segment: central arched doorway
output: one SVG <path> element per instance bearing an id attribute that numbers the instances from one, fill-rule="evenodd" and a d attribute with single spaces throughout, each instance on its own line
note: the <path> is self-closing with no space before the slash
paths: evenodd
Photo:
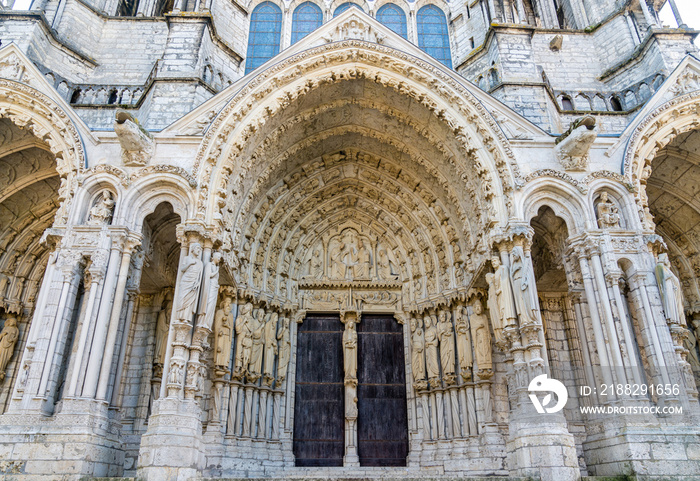
<path id="1" fill-rule="evenodd" d="M 507 219 L 512 188 L 505 140 L 492 128 L 467 91 L 438 68 L 397 57 L 390 49 L 355 41 L 306 52 L 296 63 L 284 63 L 264 72 L 223 109 L 206 134 L 201 153 L 200 177 L 204 188 L 216 194 L 217 204 L 201 202 L 199 211 L 221 224 L 226 261 L 233 267 L 239 305 L 227 418 L 231 457 L 252 439 L 282 444 L 282 462 L 288 465 L 405 465 L 407 457 L 423 455 L 423 441 L 451 440 L 465 449 L 492 407 L 483 385 L 492 369 L 480 366 L 483 379 L 471 374 L 470 355 L 456 339 L 466 330 L 469 293 L 478 268 L 488 256 L 486 233 Z M 347 373 L 349 336 L 355 335 L 356 378 Z M 274 335 L 282 347 L 276 352 L 264 342 Z M 368 421 L 383 419 L 379 428 Z M 425 355 L 417 344 L 428 346 Z"/>

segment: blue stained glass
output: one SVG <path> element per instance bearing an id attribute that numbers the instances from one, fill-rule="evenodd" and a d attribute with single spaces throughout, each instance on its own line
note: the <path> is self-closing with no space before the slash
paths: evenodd
<path id="1" fill-rule="evenodd" d="M 322 25 L 323 19 L 323 14 L 321 9 L 315 4 L 311 2 L 305 2 L 297 7 L 293 12 L 292 25 L 292 30 L 291 43 L 293 44 L 300 40 L 313 31 Z"/>
<path id="2" fill-rule="evenodd" d="M 444 13 L 439 8 L 434 5 L 428 5 L 421 8 L 417 14 L 417 28 L 418 44 L 421 49 L 448 67 L 452 68 L 451 54 L 448 35 L 448 31 L 446 19 Z"/>
<path id="3" fill-rule="evenodd" d="M 247 52 L 245 73 L 247 74 L 267 61 L 279 53 L 280 49 L 281 26 L 282 22 L 282 11 L 278 6 L 271 2 L 264 2 L 255 7 L 252 13 L 251 18 Z"/>
<path id="4" fill-rule="evenodd" d="M 407 30 L 406 17 L 404 12 L 401 8 L 394 4 L 384 4 L 378 11 L 376 17 L 378 21 L 399 35 L 406 39 L 407 39 Z"/>
<path id="5" fill-rule="evenodd" d="M 359 8 L 361 8 L 356 4 L 351 2 L 347 2 L 347 3 L 342 4 L 336 8 L 333 14 L 334 19 L 336 17 L 345 11 L 352 7 Z"/>

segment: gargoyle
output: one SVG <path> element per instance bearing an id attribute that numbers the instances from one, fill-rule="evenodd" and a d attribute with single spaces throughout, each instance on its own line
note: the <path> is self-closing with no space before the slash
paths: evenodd
<path id="1" fill-rule="evenodd" d="M 146 165 L 152 156 L 154 149 L 154 141 L 150 133 L 145 130 L 131 114 L 123 110 L 117 110 L 115 117 L 114 130 L 117 136 L 121 146 L 121 154 L 124 165 L 129 166 L 142 166 Z"/>
<path id="2" fill-rule="evenodd" d="M 557 138 L 555 150 L 558 159 L 566 170 L 578 171 L 586 169 L 589 160 L 588 153 L 597 136 L 596 125 L 596 119 L 592 116 L 588 115 L 575 120 L 567 131 Z"/>

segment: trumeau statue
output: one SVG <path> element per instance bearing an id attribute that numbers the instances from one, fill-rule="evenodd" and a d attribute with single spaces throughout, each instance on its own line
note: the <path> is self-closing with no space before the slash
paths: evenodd
<path id="1" fill-rule="evenodd" d="M 96 226 L 108 224 L 110 223 L 115 202 L 111 191 L 105 189 L 102 191 L 102 195 L 95 205 L 91 208 L 87 222 L 87 225 L 94 225 Z"/>
<path id="2" fill-rule="evenodd" d="M 225 296 L 221 305 L 216 312 L 214 319 L 214 365 L 226 369 L 229 365 L 231 345 L 232 344 L 233 324 L 234 319 L 232 309 L 232 300 L 230 296 Z"/>
<path id="3" fill-rule="evenodd" d="M 415 383 L 423 383 L 426 377 L 424 352 L 425 346 L 424 336 L 422 326 L 422 322 L 420 318 L 412 318 L 410 322 L 411 328 L 411 351 L 412 361 L 411 366 Z"/>
<path id="4" fill-rule="evenodd" d="M 511 273 L 515 302 L 520 319 L 521 326 L 535 324 L 538 322 L 537 311 L 537 305 L 535 299 L 535 285 L 534 276 L 521 246 L 515 246 L 512 252 L 511 267 Z"/>
<path id="5" fill-rule="evenodd" d="M 432 387 L 439 387 L 439 365 L 437 349 L 438 343 L 436 324 L 436 320 L 434 315 L 426 315 L 424 318 L 425 352 L 426 356 L 426 368 L 428 378 Z"/>
<path id="6" fill-rule="evenodd" d="M 278 355 L 277 378 L 277 385 L 278 387 L 283 383 L 286 378 L 287 370 L 289 363 L 291 351 L 290 336 L 290 317 L 284 316 L 278 330 L 277 335 L 279 355 Z"/>
<path id="7" fill-rule="evenodd" d="M 620 227 L 620 216 L 619 211 L 615 204 L 608 199 L 608 193 L 602 191 L 598 205 L 596 206 L 596 210 L 598 218 L 598 224 L 601 229 L 618 228 Z"/>
<path id="8" fill-rule="evenodd" d="M 492 349 L 490 335 L 488 324 L 488 319 L 484 313 L 481 301 L 477 298 L 472 306 L 473 310 L 473 314 L 470 318 L 472 337 L 474 340 L 476 359 L 478 369 L 477 374 L 480 379 L 487 379 L 493 376 L 493 372 L 491 351 Z"/>
<path id="9" fill-rule="evenodd" d="M 176 313 L 177 319 L 187 322 L 191 322 L 193 316 L 196 311 L 199 291 L 202 280 L 202 276 L 203 264 L 200 258 L 202 250 L 199 243 L 192 243 L 189 249 L 189 253 L 183 260 L 180 268 L 181 276 L 177 290 L 177 298 Z"/>
<path id="10" fill-rule="evenodd" d="M 235 324 L 236 338 L 236 348 L 233 378 L 241 379 L 246 372 L 250 361 L 252 346 L 252 333 L 251 331 L 253 319 L 252 313 L 253 307 L 252 303 L 247 303 L 241 306 L 240 312 Z"/>
<path id="11" fill-rule="evenodd" d="M 455 367 L 455 349 L 453 329 L 452 323 L 446 310 L 441 310 L 438 315 L 438 323 L 437 327 L 440 349 L 440 355 L 443 375 L 447 383 L 451 385 L 454 381 Z"/>
<path id="12" fill-rule="evenodd" d="M 670 262 L 667 254 L 663 253 L 658 255 L 658 262 L 656 266 L 655 273 L 661 296 L 666 319 L 670 322 L 685 325 L 685 320 L 683 300 L 681 287 L 679 279 L 673 272 L 670 267 Z"/>
<path id="13" fill-rule="evenodd" d="M 471 338 L 468 323 L 467 307 L 462 307 L 457 309 L 456 318 L 456 332 L 457 348 L 460 366 L 460 374 L 464 381 L 469 381 L 472 377 L 472 370 L 473 362 L 471 342 Z"/>
<path id="14" fill-rule="evenodd" d="M 154 359 L 154 363 L 163 365 L 166 352 L 167 341 L 169 333 L 170 317 L 173 303 L 169 292 L 163 306 L 158 315 L 156 326 L 156 333 Z"/>
<path id="15" fill-rule="evenodd" d="M 357 349 L 358 339 L 354 319 L 350 318 L 346 321 L 346 326 L 343 335 L 344 361 L 344 365 L 345 381 L 357 379 Z"/>
<path id="16" fill-rule="evenodd" d="M 213 252 L 211 259 L 204 270 L 202 290 L 202 301 L 200 304 L 200 311 L 198 321 L 199 326 L 211 329 L 215 313 L 219 287 L 219 264 L 221 257 L 221 252 Z"/>
<path id="17" fill-rule="evenodd" d="M 278 326 L 278 321 L 279 315 L 275 312 L 271 312 L 266 317 L 263 333 L 264 337 L 264 366 L 263 371 L 265 384 L 271 386 L 274 381 L 274 363 L 275 357 L 278 351 L 276 333 Z"/>
<path id="18" fill-rule="evenodd" d="M 264 320 L 265 312 L 263 308 L 258 308 L 252 319 L 251 328 L 250 327 L 252 342 L 251 353 L 248 371 L 248 377 L 251 382 L 255 382 L 260 376 L 262 367 L 263 353 L 263 338 Z"/>
<path id="19" fill-rule="evenodd" d="M 14 317 L 8 317 L 5 322 L 3 328 L 0 332 L 0 381 L 3 381 L 6 375 L 5 371 L 13 354 L 15 345 L 16 345 L 19 335 L 19 330 L 17 326 L 17 319 Z"/>
<path id="20" fill-rule="evenodd" d="M 494 332 L 494 335 L 497 345 L 503 345 L 505 340 L 503 336 L 503 329 L 505 324 L 504 319 L 504 310 L 501 305 L 502 291 L 500 284 L 500 280 L 496 279 L 495 275 L 491 273 L 487 273 L 485 277 L 489 286 L 487 303 Z"/>

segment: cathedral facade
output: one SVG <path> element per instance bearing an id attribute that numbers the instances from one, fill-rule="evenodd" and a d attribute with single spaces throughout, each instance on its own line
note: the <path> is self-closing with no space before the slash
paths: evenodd
<path id="1" fill-rule="evenodd" d="M 0 472 L 10 480 L 70 480 L 115 477 L 160 481 L 233 478 L 483 477 L 574 481 L 586 476 L 691 479 L 700 473 L 700 55 L 672 0 L 678 27 L 664 26 L 657 15 L 665 0 L 359 0 L 35 0 L 26 10 L 0 9 Z"/>

